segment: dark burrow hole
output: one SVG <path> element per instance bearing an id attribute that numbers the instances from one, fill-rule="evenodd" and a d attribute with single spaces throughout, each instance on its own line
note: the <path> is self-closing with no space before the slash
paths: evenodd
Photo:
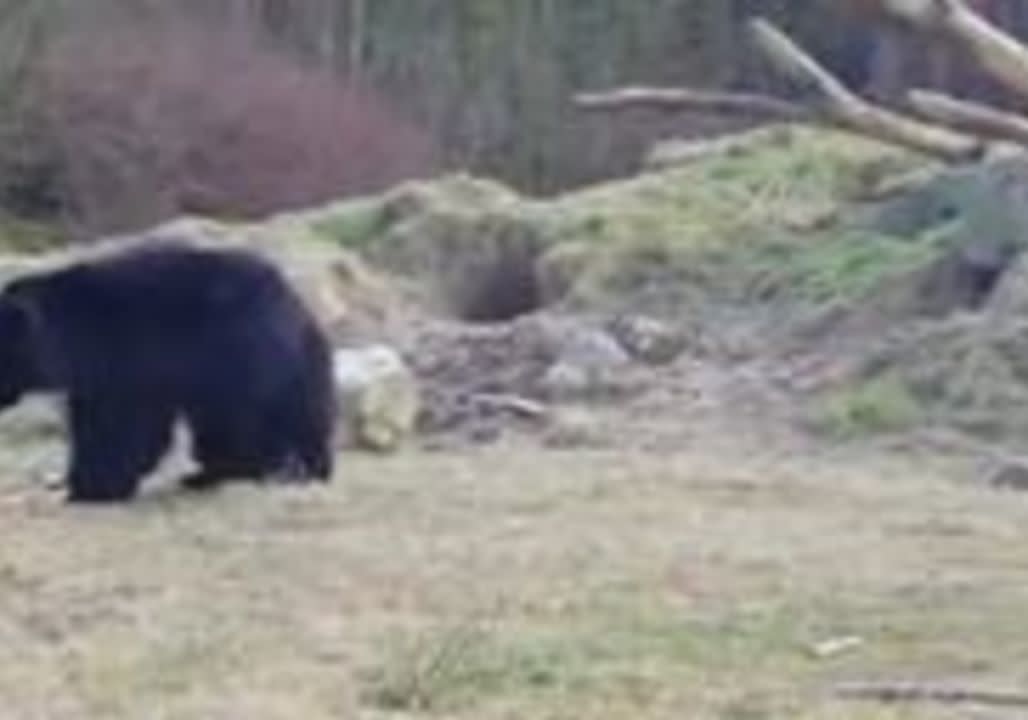
<path id="1" fill-rule="evenodd" d="M 483 268 L 468 271 L 467 276 L 461 280 L 462 287 L 457 299 L 457 315 L 464 321 L 475 323 L 493 323 L 509 321 L 540 309 L 544 303 L 535 268 L 534 254 L 517 253 L 503 256 Z"/>

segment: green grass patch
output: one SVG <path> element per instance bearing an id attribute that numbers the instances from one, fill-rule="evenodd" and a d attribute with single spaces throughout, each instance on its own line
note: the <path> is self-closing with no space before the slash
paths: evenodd
<path id="1" fill-rule="evenodd" d="M 866 435 L 898 431 L 911 427 L 923 418 L 924 411 L 918 399 L 905 381 L 891 373 L 868 380 L 854 387 L 836 391 L 823 400 L 815 415 L 815 425 L 830 435 L 843 439 L 850 439 Z"/>
<path id="2" fill-rule="evenodd" d="M 898 237 L 854 230 L 786 237 L 741 255 L 737 262 L 750 269 L 756 287 L 764 294 L 781 294 L 821 303 L 856 300 L 866 296 L 891 277 L 903 276 L 928 265 L 946 251 L 960 235 L 961 223 L 949 223 L 928 230 L 915 237 Z"/>
<path id="3" fill-rule="evenodd" d="M 0 214 L 0 251 L 14 253 L 28 253 L 45 251 L 61 246 L 66 240 L 65 235 L 56 225 L 20 219 L 12 216 Z"/>
<path id="4" fill-rule="evenodd" d="M 552 648 L 527 642 L 508 644 L 486 622 L 469 621 L 437 628 L 414 635 L 394 637 L 387 645 L 387 650 L 379 667 L 368 673 L 365 703 L 390 711 L 427 712 L 465 707 L 485 698 L 528 688 L 549 686 L 556 682 L 559 668 L 565 665 L 564 659 L 553 656 Z"/>
<path id="5" fill-rule="evenodd" d="M 827 302 L 842 298 L 849 299 L 857 298 L 870 292 L 889 276 L 900 275 L 924 266 L 937 256 L 937 251 L 933 244 L 872 235 L 844 234 L 825 242 L 816 243 L 793 256 L 788 272 L 794 282 L 794 290 L 804 297 L 820 302 Z"/>
<path id="6" fill-rule="evenodd" d="M 741 151 L 717 154 L 673 168 L 572 193 L 546 204 L 555 241 L 594 247 L 593 261 L 584 264 L 586 301 L 661 287 L 664 293 L 721 292 L 742 299 L 782 292 L 820 302 L 855 297 L 872 289 L 889 274 L 909 270 L 933 258 L 942 244 L 936 229 L 922 237 L 902 238 L 842 229 L 851 200 L 885 178 L 906 174 L 923 162 L 889 148 L 827 132 L 802 129 L 777 130 L 760 134 Z"/>
<path id="7" fill-rule="evenodd" d="M 563 221 L 563 230 L 570 239 L 594 239 L 598 241 L 648 241 L 659 238 L 675 243 L 679 248 L 702 248 L 762 244 L 770 229 L 806 226 L 830 217 L 845 203 L 885 175 L 900 175 L 924 163 L 915 158 L 883 146 L 829 132 L 792 128 L 757 133 L 743 151 L 710 155 L 678 168 L 644 174 L 626 181 L 613 182 L 563 196 L 548 205 Z"/>
<path id="8" fill-rule="evenodd" d="M 640 602 L 614 608 L 594 608 L 594 613 L 557 624 L 533 623 L 512 625 L 469 621 L 391 638 L 377 668 L 365 674 L 364 703 L 393 712 L 445 713 L 473 709 L 504 698 L 534 698 L 543 704 L 609 695 L 630 698 L 642 710 L 667 683 L 694 681 L 697 673 L 748 674 L 780 668 L 786 663 L 803 669 L 811 663 L 803 647 L 812 619 L 806 609 L 778 603 L 727 610 L 721 618 L 684 618 L 670 608 Z"/>
<path id="9" fill-rule="evenodd" d="M 315 234 L 349 249 L 360 250 L 372 242 L 385 227 L 386 219 L 381 200 L 377 198 L 362 198 L 356 200 L 340 203 L 327 209 L 311 222 L 311 229 Z"/>

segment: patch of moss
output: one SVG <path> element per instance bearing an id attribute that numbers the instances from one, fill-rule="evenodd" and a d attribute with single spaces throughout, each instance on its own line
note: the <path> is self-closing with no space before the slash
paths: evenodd
<path id="1" fill-rule="evenodd" d="M 952 245 L 959 236 L 958 223 L 949 224 L 928 230 L 915 237 L 898 237 L 857 230 L 846 230 L 788 239 L 756 248 L 751 257 L 745 259 L 751 268 L 758 288 L 767 293 L 783 293 L 794 297 L 819 303 L 854 300 L 866 296 L 891 277 L 901 276 L 928 265 Z"/>
<path id="2" fill-rule="evenodd" d="M 346 248 L 359 250 L 368 246 L 385 227 L 386 219 L 381 201 L 376 198 L 361 198 L 361 199 L 340 203 L 325 210 L 310 222 L 310 226 L 314 233 Z"/>
<path id="3" fill-rule="evenodd" d="M 740 151 L 702 157 L 684 166 L 601 185 L 561 197 L 550 204 L 551 210 L 564 218 L 564 232 L 578 238 L 583 231 L 599 240 L 629 240 L 658 236 L 674 241 L 679 247 L 760 243 L 768 229 L 802 227 L 828 216 L 884 175 L 897 175 L 923 164 L 921 160 L 888 147 L 820 130 L 793 128 L 779 128 L 762 134 Z"/>
<path id="4" fill-rule="evenodd" d="M 740 150 L 696 158 L 684 165 L 594 187 L 558 198 L 545 206 L 556 242 L 594 247 L 592 262 L 582 263 L 584 281 L 576 284 L 588 303 L 600 297 L 653 290 L 656 285 L 689 295 L 681 286 L 699 283 L 703 293 L 726 291 L 733 297 L 752 298 L 753 292 L 784 291 L 818 301 L 860 295 L 890 273 L 912 268 L 933 257 L 937 247 L 934 237 L 901 238 L 842 228 L 842 220 L 853 198 L 884 181 L 923 165 L 924 161 L 881 145 L 819 130 L 782 128 L 758 134 Z"/>
<path id="5" fill-rule="evenodd" d="M 924 417 L 924 411 L 915 394 L 904 380 L 893 374 L 885 374 L 866 381 L 854 387 L 845 388 L 834 392 L 825 399 L 815 413 L 815 425 L 828 434 L 843 439 L 851 439 L 867 435 L 900 431 L 913 426 Z"/>
<path id="6" fill-rule="evenodd" d="M 686 620 L 662 606 L 627 598 L 618 607 L 594 607 L 594 615 L 557 625 L 525 625 L 512 632 L 498 623 L 469 623 L 432 629 L 416 635 L 389 638 L 376 666 L 366 670 L 364 700 L 370 705 L 386 711 L 442 713 L 481 707 L 500 698 L 558 697 L 571 704 L 603 692 L 637 698 L 641 706 L 665 682 L 681 680 L 702 669 L 722 673 L 751 671 L 771 665 L 780 668 L 786 663 L 802 668 L 807 662 L 796 646 L 810 618 L 784 602 L 743 611 L 731 609 L 716 619 Z"/>
<path id="7" fill-rule="evenodd" d="M 65 241 L 64 235 L 58 227 L 51 224 L 29 221 L 7 215 L 0 214 L 0 251 L 12 253 L 28 253 L 45 251 L 61 246 Z"/>

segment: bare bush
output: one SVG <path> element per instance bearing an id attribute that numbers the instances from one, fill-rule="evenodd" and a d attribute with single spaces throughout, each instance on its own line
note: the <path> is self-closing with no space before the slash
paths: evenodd
<path id="1" fill-rule="evenodd" d="M 56 198 L 70 226 L 85 235 L 137 227 L 185 212 L 232 217 L 249 217 L 376 190 L 401 179 L 425 174 L 434 166 L 435 150 L 428 136 L 404 120 L 371 91 L 342 85 L 333 74 L 304 66 L 238 30 L 202 28 L 192 23 L 163 21 L 66 34 L 49 48 L 34 75 L 32 109 L 19 156 L 21 177 L 37 177 L 31 197 Z"/>

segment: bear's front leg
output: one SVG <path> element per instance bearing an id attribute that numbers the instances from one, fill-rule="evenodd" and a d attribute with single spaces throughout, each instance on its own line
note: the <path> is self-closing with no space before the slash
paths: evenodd
<path id="1" fill-rule="evenodd" d="M 136 401 L 115 392 L 110 393 L 76 394 L 70 398 L 71 459 L 66 479 L 69 503 L 105 503 L 125 501 L 134 497 L 143 475 L 152 470 L 171 441 L 173 413 L 165 404 L 137 397 Z"/>

